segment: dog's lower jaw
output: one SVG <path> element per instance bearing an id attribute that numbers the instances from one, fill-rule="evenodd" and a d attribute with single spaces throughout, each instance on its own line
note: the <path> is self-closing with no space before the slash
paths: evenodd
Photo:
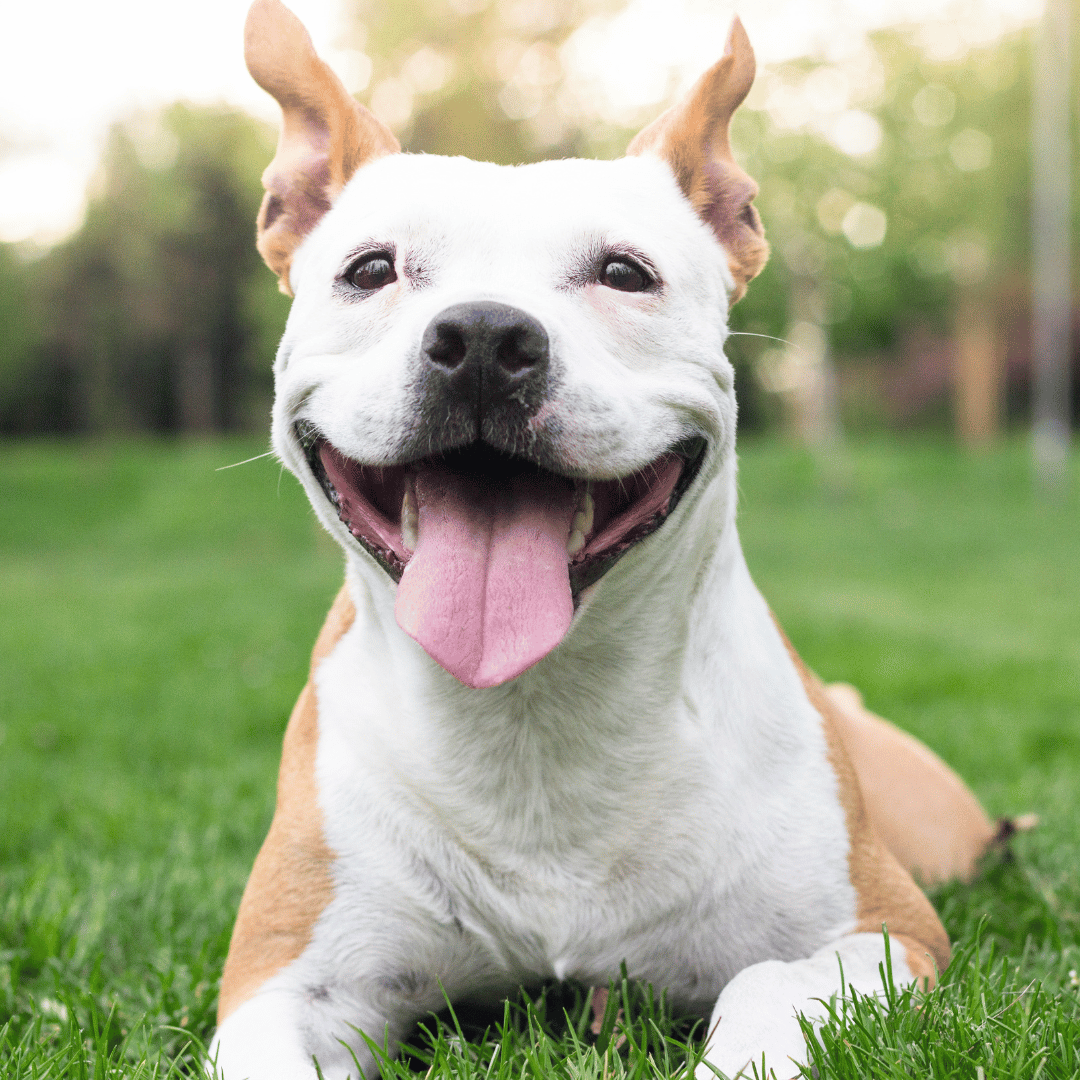
<path id="1" fill-rule="evenodd" d="M 577 592 L 574 617 L 561 643 L 538 663 L 497 688 L 510 700 L 529 699 L 541 713 L 546 692 L 561 697 L 569 687 L 578 686 L 584 702 L 591 698 L 597 677 L 598 651 L 608 651 L 604 666 L 620 668 L 632 682 L 635 672 L 656 669 L 658 653 L 663 653 L 671 667 L 667 685 L 676 686 L 682 660 L 669 652 L 686 640 L 696 596 L 718 564 L 726 574 L 741 555 L 734 521 L 735 455 L 722 456 L 709 450 L 692 489 L 675 508 L 662 527 L 621 554 L 604 575 Z M 348 534 L 320 490 L 313 502 L 326 525 L 345 550 L 349 586 L 359 611 L 368 611 L 398 683 L 436 693 L 469 700 L 478 691 L 459 682 L 402 632 L 395 609 L 399 587 L 382 566 Z M 632 694 L 626 704 L 634 712 Z M 496 687 L 479 691 L 490 695 Z"/>
<path id="2" fill-rule="evenodd" d="M 289 457 L 302 459 L 301 480 L 322 492 L 311 499 L 325 521 L 327 503 L 341 523 L 329 526 L 350 554 L 360 547 L 397 585 L 397 623 L 450 673 L 471 688 L 487 688 L 510 681 L 548 654 L 566 636 L 582 591 L 605 576 L 620 560 L 659 532 L 671 547 L 669 520 L 695 482 L 709 451 L 704 436 L 685 437 L 646 466 L 618 479 L 576 479 L 480 443 L 417 461 L 383 466 L 366 466 L 344 455 L 309 420 L 292 425 Z"/>

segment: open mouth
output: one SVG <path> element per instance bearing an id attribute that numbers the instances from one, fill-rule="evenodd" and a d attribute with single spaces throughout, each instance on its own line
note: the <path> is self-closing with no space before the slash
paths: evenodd
<path id="1" fill-rule="evenodd" d="M 509 680 L 550 651 L 568 630 L 579 592 L 600 578 L 624 553 L 660 527 L 696 476 L 706 444 L 699 436 L 682 441 L 630 476 L 605 480 L 570 478 L 479 442 L 441 454 L 393 466 L 366 466 L 344 455 L 306 421 L 296 428 L 310 467 L 345 526 L 399 584 L 395 611 L 400 625 L 443 667 L 468 686 L 492 686 Z"/>

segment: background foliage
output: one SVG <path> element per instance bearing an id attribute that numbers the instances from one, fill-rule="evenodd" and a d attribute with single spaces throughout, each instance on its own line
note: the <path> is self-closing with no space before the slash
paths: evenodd
<path id="1" fill-rule="evenodd" d="M 901 409 L 880 373 L 861 402 L 845 401 L 849 420 L 941 421 L 947 412 L 949 337 L 963 290 L 990 300 L 1006 352 L 1012 417 L 1024 415 L 1029 367 L 1028 332 L 1030 34 L 1022 33 L 935 60 L 915 28 L 879 31 L 854 55 L 805 59 L 765 69 L 735 126 L 736 149 L 761 186 L 759 203 L 775 256 L 733 315 L 734 328 L 784 338 L 801 319 L 823 327 L 842 370 L 870 357 L 882 371 L 897 371 L 911 403 Z M 262 169 L 273 154 L 274 132 L 240 112 L 178 104 L 155 115 L 137 115 L 115 125 L 105 150 L 82 228 L 45 254 L 0 245 L 0 433 L 262 429 L 270 391 L 269 366 L 288 309 L 250 243 Z M 387 5 L 353 0 L 348 32 L 337 55 L 342 75 L 399 133 L 407 150 L 462 154 L 508 164 L 565 155 L 614 156 L 656 109 L 612 123 L 568 73 L 564 47 L 586 18 L 619 9 L 619 0 L 441 0 Z M 780 354 L 765 337 L 734 339 L 744 426 L 762 424 L 775 411 L 761 385 L 776 387 Z M 1080 185 L 1076 185 L 1074 220 L 1080 221 Z"/>

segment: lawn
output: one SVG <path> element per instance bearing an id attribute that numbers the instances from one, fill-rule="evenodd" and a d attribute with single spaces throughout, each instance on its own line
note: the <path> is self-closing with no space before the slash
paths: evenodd
<path id="1" fill-rule="evenodd" d="M 268 459 L 217 472 L 263 447 L 237 441 L 216 443 L 7 444 L 0 451 L 0 951 L 0 1078 L 188 1075 L 212 1028 L 218 983 L 239 894 L 270 817 L 280 740 L 289 709 L 305 678 L 308 652 L 342 574 L 336 549 L 318 530 L 297 484 Z M 887 1016 L 873 1000 L 848 1004 L 814 1040 L 819 1077 L 1068 1077 L 1079 1075 L 1080 789 L 1080 484 L 1056 502 L 1033 496 L 1024 446 L 1018 442 L 975 458 L 923 439 L 857 444 L 822 478 L 812 458 L 775 442 L 742 445 L 740 526 L 752 571 L 799 650 L 824 677 L 855 682 L 871 706 L 924 739 L 963 774 L 995 815 L 1037 811 L 1043 824 L 1014 844 L 1014 859 L 991 859 L 978 883 L 943 887 L 932 896 L 959 950 L 941 988 L 915 1008 L 899 999 Z M 683 1069 L 695 1030 L 640 987 L 625 986 L 618 1032 L 613 1008 L 599 1041 L 584 1034 L 587 1011 L 582 987 L 552 988 L 538 1002 L 514 1002 L 496 1017 L 446 1017 L 416 1038 L 401 1067 L 448 1077 L 670 1075 Z M 460 1021 L 468 1039 L 448 1037 Z"/>

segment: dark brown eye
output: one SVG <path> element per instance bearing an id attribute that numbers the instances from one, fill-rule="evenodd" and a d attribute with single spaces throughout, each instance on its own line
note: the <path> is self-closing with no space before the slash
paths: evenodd
<path id="1" fill-rule="evenodd" d="M 617 290 L 627 292 L 636 292 L 643 291 L 651 285 L 651 279 L 645 271 L 635 263 L 625 258 L 612 258 L 606 262 L 600 276 L 601 284 Z"/>
<path id="2" fill-rule="evenodd" d="M 392 257 L 389 252 L 376 252 L 362 257 L 346 271 L 345 278 L 355 288 L 367 291 L 376 290 L 397 280 Z"/>

